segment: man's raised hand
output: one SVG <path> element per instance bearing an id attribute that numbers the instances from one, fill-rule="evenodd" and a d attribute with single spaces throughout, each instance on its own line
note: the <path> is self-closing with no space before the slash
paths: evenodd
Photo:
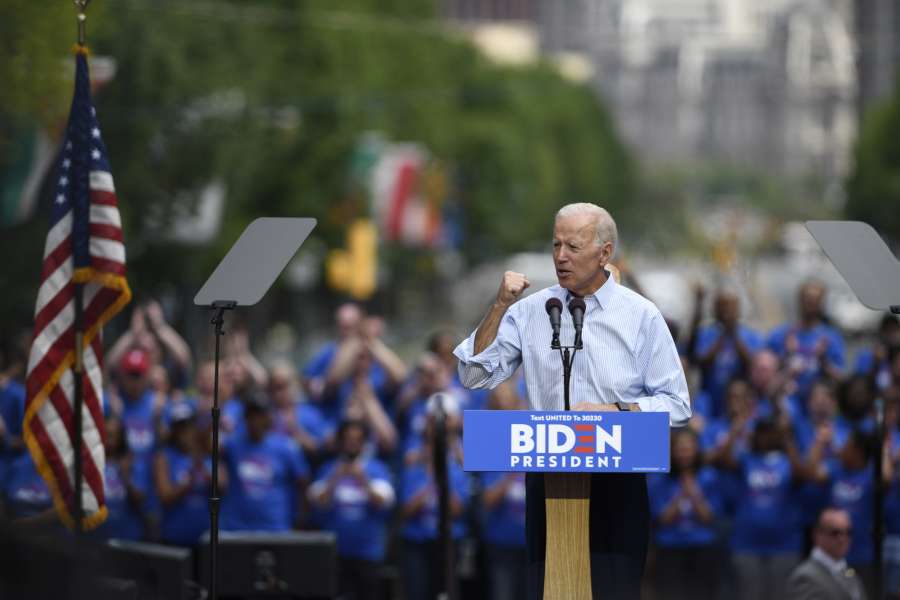
<path id="1" fill-rule="evenodd" d="M 530 285 L 530 283 L 524 274 L 511 271 L 506 271 L 501 282 L 497 297 L 497 302 L 505 307 L 509 307 L 518 300 L 521 295 Z"/>

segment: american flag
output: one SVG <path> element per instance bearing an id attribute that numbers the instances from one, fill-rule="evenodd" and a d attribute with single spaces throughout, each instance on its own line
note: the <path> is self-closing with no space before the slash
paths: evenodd
<path id="1" fill-rule="evenodd" d="M 35 310 L 35 322 L 26 380 L 26 408 L 23 426 L 25 439 L 37 467 L 51 490 L 57 511 L 66 525 L 74 526 L 75 489 L 74 460 L 74 392 L 78 377 L 75 371 L 76 345 L 75 301 L 76 283 L 84 284 L 82 321 L 83 375 L 80 379 L 83 392 L 82 431 L 82 487 L 83 527 L 89 529 L 105 520 L 104 478 L 105 458 L 103 442 L 104 428 L 102 405 L 102 327 L 132 298 L 125 276 L 125 250 L 113 181 L 91 96 L 86 51 L 80 48 L 77 54 L 75 91 L 60 157 L 49 232 L 46 239 L 40 285 Z"/>

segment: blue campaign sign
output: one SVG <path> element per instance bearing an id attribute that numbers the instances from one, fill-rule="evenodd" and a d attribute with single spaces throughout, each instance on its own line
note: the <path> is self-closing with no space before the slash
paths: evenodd
<path id="1" fill-rule="evenodd" d="M 590 472 L 668 472 L 670 467 L 669 414 L 660 412 L 608 412 L 468 410 L 464 412 L 464 467 L 466 471 Z"/>

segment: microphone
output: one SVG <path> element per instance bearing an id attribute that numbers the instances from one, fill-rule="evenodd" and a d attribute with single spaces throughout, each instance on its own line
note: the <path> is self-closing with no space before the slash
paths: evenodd
<path id="1" fill-rule="evenodd" d="M 560 329 L 562 306 L 561 300 L 555 297 L 550 297 L 545 304 L 545 308 L 549 316 L 553 334 L 551 345 L 551 349 L 560 349 Z"/>
<path id="2" fill-rule="evenodd" d="M 573 323 L 575 330 L 575 336 L 574 345 L 576 349 L 582 349 L 582 336 L 583 318 L 586 307 L 584 300 L 578 297 L 573 297 L 568 304 L 568 308 L 572 316 Z"/>

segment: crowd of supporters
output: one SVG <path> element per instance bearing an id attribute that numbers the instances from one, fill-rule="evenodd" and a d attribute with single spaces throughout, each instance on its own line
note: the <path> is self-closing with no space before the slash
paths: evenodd
<path id="1" fill-rule="evenodd" d="M 387 565 L 395 566 L 408 600 L 432 598 L 442 572 L 437 562 L 438 506 L 432 460 L 437 407 L 448 417 L 448 473 L 453 537 L 458 541 L 457 572 L 470 597 L 523 598 L 525 490 L 521 473 L 464 473 L 461 440 L 462 410 L 527 408 L 523 383 L 515 378 L 492 391 L 464 389 L 459 383 L 453 349 L 461 339 L 449 330 L 433 333 L 410 365 L 386 343 L 386 322 L 348 303 L 335 310 L 334 337 L 300 367 L 285 360 L 264 366 L 253 356 L 246 331 L 229 331 L 220 371 L 222 530 L 283 532 L 295 529 L 324 529 L 336 532 L 345 598 L 379 598 Z M 847 562 L 872 586 L 874 455 L 882 451 L 886 489 L 885 583 L 888 590 L 900 590 L 900 479 L 892 476 L 900 456 L 900 321 L 886 316 L 876 334 L 850 356 L 843 337 L 824 314 L 825 287 L 812 280 L 799 286 L 796 316 L 769 332 L 759 331 L 742 321 L 739 295 L 717 289 L 707 316 L 704 289 L 698 288 L 693 320 L 681 335 L 673 328 L 692 390 L 693 417 L 688 427 L 672 431 L 672 472 L 648 477 L 654 528 L 647 589 L 657 598 L 745 598 L 749 600 L 777 597 L 790 572 L 809 550 L 811 528 L 822 507 L 841 507 L 851 514 L 852 538 Z M 107 351 L 108 388 L 104 399 L 108 520 L 90 535 L 194 546 L 208 528 L 214 364 L 207 358 L 196 363 L 193 350 L 166 321 L 158 303 L 135 307 L 130 327 Z M 53 527 L 51 497 L 22 443 L 24 392 L 15 375 L 0 379 L 0 485 L 6 519 Z M 880 449 L 874 438 L 877 407 L 882 407 L 888 436 Z"/>

